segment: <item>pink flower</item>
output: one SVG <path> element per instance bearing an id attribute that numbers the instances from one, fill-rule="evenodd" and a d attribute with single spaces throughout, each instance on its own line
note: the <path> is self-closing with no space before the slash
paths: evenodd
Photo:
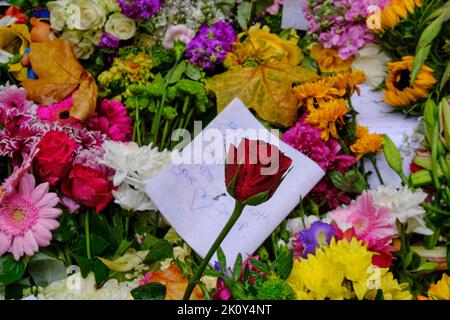
<path id="1" fill-rule="evenodd" d="M 27 93 L 24 88 L 19 88 L 14 85 L 10 85 L 9 83 L 4 86 L 0 86 L 0 122 L 4 124 L 8 121 L 11 121 L 12 118 L 27 113 L 31 112 L 33 106 L 32 102 L 27 100 Z"/>
<path id="2" fill-rule="evenodd" d="M 104 99 L 98 109 L 97 112 L 88 123 L 87 127 L 92 130 L 98 130 L 104 133 L 112 140 L 126 142 L 130 141 L 132 130 L 132 119 L 129 117 L 126 109 L 122 103 L 118 101 Z"/>
<path id="3" fill-rule="evenodd" d="M 54 207 L 58 204 L 59 200 L 56 193 L 48 193 L 49 183 L 43 183 L 35 187 L 35 180 L 34 176 L 30 174 L 26 174 L 21 179 L 17 192 L 6 199 L 0 207 L 0 256 L 7 252 L 11 252 L 17 261 L 24 255 L 32 256 L 36 252 L 42 247 L 48 246 L 52 238 L 51 230 L 58 228 L 59 224 L 56 218 L 61 215 L 61 210 Z"/>
<path id="4" fill-rule="evenodd" d="M 357 238 L 368 243 L 370 248 L 373 248 L 374 251 L 381 251 L 391 242 L 393 237 L 395 234 L 395 230 L 389 209 L 384 207 L 376 208 L 372 197 L 368 192 L 365 192 L 348 206 L 349 207 L 340 208 L 329 213 L 329 217 L 337 223 L 338 227 L 342 230 L 353 228 Z"/>
<path id="5" fill-rule="evenodd" d="M 323 170 L 338 170 L 341 172 L 346 172 L 356 161 L 355 157 L 339 154 L 342 148 L 338 142 L 334 139 L 330 139 L 324 142 L 321 138 L 322 130 L 313 127 L 306 121 L 306 117 L 304 115 L 296 124 L 296 125 L 284 133 L 281 140 L 304 154 L 317 163 Z"/>
<path id="6" fill-rule="evenodd" d="M 280 5 L 282 5 L 284 0 L 274 0 L 274 4 L 268 8 L 267 7 L 266 12 L 271 13 L 269 14 L 274 15 L 278 14 L 280 7 Z"/>
<path id="7" fill-rule="evenodd" d="M 164 37 L 162 41 L 163 47 L 169 50 L 173 49 L 175 41 L 178 40 L 187 45 L 195 36 L 195 31 L 190 29 L 184 25 L 173 25 L 168 28 Z"/>
<path id="8" fill-rule="evenodd" d="M 213 293 L 212 298 L 214 300 L 222 300 L 226 301 L 234 299 L 230 290 L 226 285 L 224 281 L 220 278 L 217 279 L 216 287 L 216 291 L 217 292 Z"/>
<path id="9" fill-rule="evenodd" d="M 71 94 L 70 96 L 59 102 L 51 105 L 45 106 L 39 106 L 37 110 L 37 114 L 42 121 L 53 123 L 57 122 L 61 124 L 74 124 L 80 121 L 70 116 L 70 111 L 73 105 L 73 98 Z"/>
<path id="10" fill-rule="evenodd" d="M 152 273 L 151 272 L 147 272 L 144 276 L 144 278 L 140 279 L 138 282 L 140 286 L 143 286 L 151 282 Z"/>

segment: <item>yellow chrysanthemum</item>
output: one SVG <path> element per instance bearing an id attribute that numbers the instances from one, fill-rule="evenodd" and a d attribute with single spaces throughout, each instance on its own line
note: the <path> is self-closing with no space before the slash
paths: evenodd
<path id="1" fill-rule="evenodd" d="M 330 100 L 340 98 L 345 94 L 345 89 L 344 91 L 333 87 L 329 79 L 325 78 L 314 82 L 308 82 L 298 86 L 294 87 L 293 91 L 296 97 L 299 101 L 299 106 L 306 106 L 310 110 L 316 105 Z"/>
<path id="2" fill-rule="evenodd" d="M 429 289 L 428 292 L 428 296 L 434 300 L 450 300 L 450 278 L 447 274 L 443 274 L 442 278 L 436 284 L 432 284 Z"/>
<path id="3" fill-rule="evenodd" d="M 423 4 L 421 0 L 392 0 L 391 2 L 385 9 L 381 11 L 381 25 L 382 29 L 391 29 L 395 27 L 401 20 L 406 18 L 409 13 L 413 13 L 416 6 L 421 8 Z"/>
<path id="4" fill-rule="evenodd" d="M 354 70 L 350 72 L 343 72 L 338 74 L 330 79 L 332 83 L 333 87 L 339 90 L 344 90 L 344 91 L 348 90 L 350 95 L 353 95 L 354 91 L 357 91 L 358 95 L 360 94 L 360 90 L 357 86 L 362 84 L 366 81 L 366 77 L 363 71 L 359 70 Z"/>
<path id="5" fill-rule="evenodd" d="M 352 61 L 353 63 L 354 58 L 350 58 L 346 60 L 342 60 L 339 56 L 339 54 L 337 50 L 330 48 L 325 48 L 320 44 L 316 44 L 311 47 L 310 56 L 316 61 L 319 67 L 322 72 L 331 72 L 335 73 L 347 71 L 351 69 Z"/>
<path id="6" fill-rule="evenodd" d="M 371 153 L 376 153 L 382 150 L 383 142 L 383 136 L 380 134 L 370 134 L 367 127 L 362 126 L 358 125 L 356 130 L 356 134 L 357 140 L 354 144 L 350 146 L 350 150 L 356 155 L 357 160 L 358 160 L 365 155 Z"/>
<path id="7" fill-rule="evenodd" d="M 436 78 L 434 76 L 433 69 L 425 65 L 421 68 L 414 83 L 410 87 L 410 80 L 412 68 L 414 60 L 414 56 L 405 56 L 399 61 L 388 63 L 388 76 L 386 79 L 386 88 L 384 91 L 385 96 L 384 101 L 394 107 L 407 106 L 419 100 L 427 97 L 430 91 L 437 82 Z"/>
<path id="8" fill-rule="evenodd" d="M 318 108 L 311 109 L 309 114 L 306 119 L 311 125 L 322 130 L 322 139 L 326 141 L 328 140 L 330 135 L 335 138 L 338 138 L 336 123 L 344 123 L 343 116 L 349 112 L 350 110 L 347 105 L 347 101 L 343 99 L 336 99 L 326 102 L 320 103 Z"/>

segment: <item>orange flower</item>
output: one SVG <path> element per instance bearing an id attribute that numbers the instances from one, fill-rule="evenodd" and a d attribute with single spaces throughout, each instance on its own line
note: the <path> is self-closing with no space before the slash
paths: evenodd
<path id="1" fill-rule="evenodd" d="M 423 4 L 421 0 L 392 0 L 390 4 L 381 12 L 381 23 L 382 29 L 391 29 L 395 27 L 401 20 L 407 18 L 408 14 L 414 12 L 416 6 L 421 8 Z"/>
<path id="2" fill-rule="evenodd" d="M 324 48 L 321 44 L 317 44 L 312 46 L 310 52 L 310 56 L 317 62 L 319 67 L 322 72 L 331 72 L 335 73 L 340 72 L 347 71 L 351 69 L 351 65 L 354 59 L 352 58 L 346 60 L 342 60 L 339 56 L 338 51 L 334 49 L 330 48 Z"/>
<path id="3" fill-rule="evenodd" d="M 407 106 L 419 100 L 427 97 L 430 91 L 436 83 L 437 81 L 434 76 L 433 71 L 431 68 L 425 65 L 421 68 L 414 83 L 410 87 L 410 79 L 414 58 L 413 56 L 405 56 L 399 61 L 388 63 L 388 76 L 386 79 L 386 90 L 384 90 L 385 97 L 383 101 L 394 107 Z"/>
<path id="4" fill-rule="evenodd" d="M 358 160 L 365 155 L 371 153 L 375 153 L 379 152 L 382 148 L 383 142 L 383 136 L 380 134 L 370 134 L 367 127 L 363 126 L 357 125 L 356 132 L 357 141 L 351 147 L 350 145 L 350 150 L 356 155 L 356 159 Z"/>
<path id="5" fill-rule="evenodd" d="M 294 87 L 293 91 L 295 96 L 299 101 L 300 106 L 306 106 L 309 110 L 317 105 L 317 104 L 342 97 L 345 93 L 345 90 L 339 90 L 336 88 L 332 87 L 332 83 L 329 78 L 325 78 L 314 82 L 308 82 L 298 86 Z"/>
<path id="6" fill-rule="evenodd" d="M 326 141 L 328 140 L 330 135 L 335 138 L 338 138 L 336 123 L 344 124 L 343 116 L 349 112 L 350 110 L 347 105 L 347 101 L 343 99 L 336 99 L 326 102 L 320 103 L 318 108 L 311 109 L 309 114 L 306 119 L 311 125 L 322 130 L 323 130 L 321 138 Z"/>
<path id="7" fill-rule="evenodd" d="M 355 70 L 353 71 L 340 73 L 330 79 L 330 81 L 333 81 L 333 86 L 338 89 L 344 91 L 348 90 L 350 95 L 353 95 L 354 91 L 356 90 L 359 96 L 360 92 L 358 85 L 362 84 L 366 81 L 366 77 L 363 71 L 359 70 Z"/>

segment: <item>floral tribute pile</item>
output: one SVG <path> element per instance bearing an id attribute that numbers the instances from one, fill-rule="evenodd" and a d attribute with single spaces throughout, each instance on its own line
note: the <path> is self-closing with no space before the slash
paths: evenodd
<path id="1" fill-rule="evenodd" d="M 0 10 L 0 299 L 261 299 L 265 300 L 316 299 L 423 300 L 450 299 L 450 281 L 448 275 L 450 235 L 450 3 L 444 0 L 309 0 L 297 11 L 307 19 L 307 30 L 281 29 L 283 0 L 221 1 L 191 0 L 80 0 L 34 1 L 12 0 Z M 278 171 L 269 178 L 252 176 L 262 165 L 235 158 L 241 165 L 226 164 L 226 185 L 229 194 L 236 199 L 236 209 L 207 257 L 217 252 L 218 260 L 213 268 L 207 265 L 167 223 L 145 191 L 145 185 L 169 162 L 178 142 L 170 138 L 177 129 L 185 129 L 194 135 L 194 121 L 203 121 L 203 127 L 237 96 L 267 128 L 280 130 L 281 139 L 317 163 L 327 173 L 254 254 L 246 259 L 239 255 L 230 269 L 219 245 L 246 206 L 267 202 L 288 173 L 291 161 L 274 146 L 269 146 L 272 153 L 280 153 L 282 161 Z M 401 154 L 389 137 L 372 131 L 358 123 L 352 100 L 363 84 L 383 92 L 384 101 L 396 111 L 418 119 L 421 143 L 410 166 L 412 174 L 405 174 Z M 383 151 L 391 170 L 403 181 L 401 186 L 384 185 L 376 159 Z M 245 140 L 234 151 L 260 148 L 260 142 Z M 367 180 L 370 175 L 377 176 L 381 185 L 372 189 Z M 365 168 L 368 161 L 373 165 L 374 173 Z M 259 181 L 250 187 L 247 181 Z"/>

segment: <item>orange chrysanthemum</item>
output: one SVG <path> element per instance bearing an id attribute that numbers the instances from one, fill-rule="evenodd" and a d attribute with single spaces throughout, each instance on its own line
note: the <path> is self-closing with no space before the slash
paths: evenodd
<path id="1" fill-rule="evenodd" d="M 362 84 L 366 81 L 366 77 L 363 71 L 359 70 L 355 70 L 350 72 L 343 72 L 338 74 L 329 80 L 333 82 L 333 86 L 339 90 L 345 90 L 343 91 L 349 90 L 350 95 L 354 95 L 353 94 L 356 90 L 359 96 L 360 93 L 358 86 Z"/>
<path id="2" fill-rule="evenodd" d="M 347 101 L 343 99 L 337 99 L 326 102 L 320 103 L 318 108 L 311 109 L 309 114 L 306 119 L 306 121 L 315 127 L 322 130 L 322 134 L 321 138 L 326 141 L 328 140 L 330 135 L 335 138 L 338 138 L 336 123 L 344 124 L 343 116 L 349 112 L 350 110 L 347 105 Z"/>
<path id="3" fill-rule="evenodd" d="M 419 100 L 426 98 L 437 81 L 431 68 L 425 65 L 420 70 L 415 81 L 411 87 L 410 84 L 410 80 L 412 68 L 414 60 L 414 56 L 405 56 L 399 61 L 388 63 L 388 76 L 385 83 L 387 88 L 384 91 L 385 96 L 384 101 L 394 107 L 407 106 Z"/>
<path id="4" fill-rule="evenodd" d="M 328 77 L 317 81 L 305 83 L 294 88 L 293 91 L 296 97 L 299 101 L 299 106 L 306 106 L 309 110 L 315 106 L 321 103 L 334 99 L 340 98 L 345 94 L 345 90 L 339 90 L 333 87 Z"/>
<path id="5" fill-rule="evenodd" d="M 395 27 L 401 20 L 407 18 L 409 13 L 413 13 L 416 7 L 422 7 L 422 0 L 392 0 L 390 4 L 383 10 L 381 12 L 381 23 L 382 29 L 391 29 Z"/>
<path id="6" fill-rule="evenodd" d="M 334 73 L 347 71 L 351 69 L 352 61 L 353 63 L 354 58 L 350 58 L 346 60 L 342 60 L 339 55 L 338 51 L 332 48 L 325 48 L 320 44 L 316 44 L 311 47 L 310 56 L 316 61 L 319 67 L 322 72 L 334 72 Z"/>
<path id="7" fill-rule="evenodd" d="M 380 134 L 370 134 L 367 127 L 358 125 L 356 130 L 356 134 L 357 140 L 351 147 L 350 145 L 350 150 L 356 155 L 356 159 L 358 160 L 365 155 L 371 153 L 376 153 L 382 150 L 383 142 L 383 136 Z"/>

